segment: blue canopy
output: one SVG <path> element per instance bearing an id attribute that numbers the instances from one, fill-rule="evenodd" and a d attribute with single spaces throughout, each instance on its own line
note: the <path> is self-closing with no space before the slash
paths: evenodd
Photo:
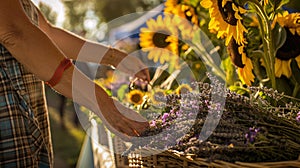
<path id="1" fill-rule="evenodd" d="M 146 23 L 150 18 L 154 18 L 154 19 L 160 15 L 164 15 L 163 14 L 164 5 L 162 4 L 158 6 L 147 12 L 143 15 L 137 19 L 128 23 L 113 29 L 109 32 L 109 42 L 112 43 L 118 40 L 124 39 L 127 38 L 138 38 L 139 36 L 140 28 L 145 27 L 146 27 Z"/>

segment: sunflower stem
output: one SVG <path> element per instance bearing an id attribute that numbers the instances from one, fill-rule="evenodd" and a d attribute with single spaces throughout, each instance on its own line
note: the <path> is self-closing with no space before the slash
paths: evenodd
<path id="1" fill-rule="evenodd" d="M 296 82 L 293 92 L 292 96 L 295 97 L 296 97 L 300 89 L 300 84 L 299 84 Z"/>
<path id="2" fill-rule="evenodd" d="M 199 55 L 202 55 L 203 62 L 212 68 L 213 68 L 213 72 L 220 77 L 221 77 L 222 80 L 226 81 L 226 76 L 223 70 L 218 67 L 212 59 L 210 55 L 206 50 L 201 44 L 196 44 L 195 46 L 197 47 L 192 47 L 195 52 Z"/>
<path id="3" fill-rule="evenodd" d="M 259 2 L 255 0 L 247 0 L 243 2 L 249 2 L 249 5 L 252 5 L 256 11 L 259 17 L 260 22 L 260 29 L 263 39 L 262 37 L 264 51 L 264 55 L 263 57 L 266 68 L 267 75 L 270 81 L 271 81 L 271 85 L 273 89 L 276 89 L 275 69 L 275 53 L 272 34 L 271 28 L 271 24 L 268 19 L 267 15 L 263 9 L 263 8 Z"/>

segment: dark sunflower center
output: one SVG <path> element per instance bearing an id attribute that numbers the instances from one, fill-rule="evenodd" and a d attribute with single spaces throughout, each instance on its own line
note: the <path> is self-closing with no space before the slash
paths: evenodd
<path id="1" fill-rule="evenodd" d="M 297 18 L 295 22 L 296 24 L 300 24 L 300 18 Z"/>
<path id="2" fill-rule="evenodd" d="M 225 6 L 223 8 L 222 5 L 222 0 L 218 0 L 218 7 L 224 21 L 231 25 L 236 26 L 237 24 L 237 20 L 234 15 L 235 13 L 235 12 L 232 8 L 232 3 L 234 2 L 226 2 Z"/>
<path id="3" fill-rule="evenodd" d="M 137 94 L 134 94 L 133 96 L 132 94 L 131 101 L 135 103 L 139 103 L 140 102 L 142 98 L 141 95 Z"/>
<path id="4" fill-rule="evenodd" d="M 243 68 L 245 66 L 242 61 L 242 57 L 240 53 L 239 55 L 238 48 L 239 46 L 238 45 L 234 39 L 232 38 L 228 45 L 228 50 L 232 63 L 237 66 L 241 68 Z"/>
<path id="5" fill-rule="evenodd" d="M 167 42 L 166 39 L 168 38 L 169 34 L 170 33 L 166 32 L 160 31 L 162 32 L 155 32 L 153 36 L 153 43 L 156 47 L 163 48 L 167 47 L 170 43 L 171 42 Z"/>
<path id="6" fill-rule="evenodd" d="M 286 33 L 287 33 L 286 40 L 282 47 L 277 51 L 276 57 L 282 60 L 288 60 L 296 57 L 300 55 L 300 50 L 299 46 L 300 42 L 300 37 L 297 33 L 294 35 L 290 32 L 288 28 L 285 27 Z"/>
<path id="7" fill-rule="evenodd" d="M 189 92 L 191 90 L 187 89 L 189 88 L 184 87 L 180 88 L 179 93 L 180 94 L 185 94 Z"/>
<path id="8" fill-rule="evenodd" d="M 192 21 L 193 16 L 193 12 L 191 8 L 187 6 L 183 6 L 182 8 L 182 12 L 183 11 L 185 16 L 187 20 Z"/>

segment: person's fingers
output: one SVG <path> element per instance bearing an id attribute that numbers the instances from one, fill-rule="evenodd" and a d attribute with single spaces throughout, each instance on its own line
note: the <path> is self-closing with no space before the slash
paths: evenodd
<path id="1" fill-rule="evenodd" d="M 143 122 L 134 120 L 132 118 L 128 118 L 122 117 L 122 121 L 124 122 L 122 129 L 127 135 L 132 136 L 138 136 L 144 132 L 144 131 L 150 127 L 149 122 L 145 119 L 143 117 L 144 121 Z M 136 118 L 136 117 L 137 116 L 133 117 Z M 139 115 L 138 117 L 140 117 Z M 125 125 L 127 126 L 124 126 Z"/>
<path id="2" fill-rule="evenodd" d="M 137 137 L 141 134 L 148 128 L 149 128 L 149 123 L 147 122 L 141 122 L 133 120 L 124 116 L 120 116 L 118 122 L 114 121 L 115 122 L 106 123 L 107 126 L 109 130 L 118 136 L 125 141 L 130 141 L 131 137 Z"/>
<path id="3" fill-rule="evenodd" d="M 127 122 L 125 127 L 123 123 L 123 126 L 111 126 L 114 128 L 112 129 L 110 125 L 109 131 L 110 129 L 115 135 L 119 137 L 123 140 L 126 141 L 130 141 L 132 137 L 138 137 L 148 128 L 148 124 L 147 123 L 141 124 L 142 123 L 136 124 L 129 124 Z M 141 126 L 142 125 L 144 126 Z"/>
<path id="4" fill-rule="evenodd" d="M 116 123 L 116 125 L 112 125 L 109 123 L 105 124 L 108 129 L 117 136 L 121 138 L 122 140 L 126 141 L 130 141 L 130 140 L 132 136 L 136 136 L 136 135 L 132 128 L 130 127 L 129 127 L 128 123 L 118 122 L 120 123 Z"/>
<path id="5" fill-rule="evenodd" d="M 127 119 L 131 119 L 129 120 L 137 122 L 142 123 L 147 122 L 147 120 L 142 116 L 138 113 L 128 108 L 123 105 L 117 100 L 113 99 L 114 103 L 114 105 L 119 114 L 124 115 L 122 116 L 124 120 Z"/>
<path id="6" fill-rule="evenodd" d="M 134 76 L 138 78 L 149 82 L 150 80 L 150 76 L 148 68 L 144 68 L 146 69 L 143 69 L 136 74 L 136 75 Z"/>
<path id="7" fill-rule="evenodd" d="M 140 136 L 140 134 L 135 130 L 132 131 L 138 136 Z"/>
<path id="8" fill-rule="evenodd" d="M 142 79 L 146 81 L 150 81 L 150 76 L 148 68 L 140 59 L 136 57 L 131 55 L 127 55 L 121 62 L 115 64 L 115 67 L 120 70 L 136 77 Z"/>
<path id="9" fill-rule="evenodd" d="M 150 127 L 150 126 L 149 122 L 133 122 L 133 125 L 129 126 L 134 130 L 135 135 L 133 136 L 138 136 L 140 135 Z"/>
<path id="10" fill-rule="evenodd" d="M 151 80 L 149 70 L 148 68 L 144 70 L 144 74 L 145 73 L 147 77 L 147 81 L 149 82 Z"/>

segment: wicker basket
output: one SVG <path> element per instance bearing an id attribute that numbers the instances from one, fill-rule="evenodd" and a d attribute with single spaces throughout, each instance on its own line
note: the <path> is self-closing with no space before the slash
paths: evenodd
<path id="1" fill-rule="evenodd" d="M 129 166 L 129 161 L 128 157 L 124 156 L 121 155 L 122 152 L 126 150 L 126 147 L 122 140 L 118 137 L 114 137 L 113 140 L 113 148 L 115 156 L 115 160 L 116 168 L 128 168 Z"/>
<path id="2" fill-rule="evenodd" d="M 155 168 L 193 168 L 206 167 L 225 168 L 223 167 L 232 168 L 300 168 L 300 159 L 293 161 L 269 162 L 252 163 L 238 162 L 232 163 L 216 160 L 212 162 L 208 162 L 205 158 L 194 158 L 192 155 L 188 156 L 184 156 L 178 152 L 174 151 L 165 151 L 159 154 L 151 155 L 153 153 L 157 153 L 157 151 L 153 149 L 142 149 L 131 153 L 127 156 L 121 156 L 120 152 L 124 151 L 126 148 L 125 144 L 120 139 L 116 137 L 114 140 L 114 145 L 116 164 L 116 168 L 130 168 L 128 167 L 137 168 Z"/>
<path id="3" fill-rule="evenodd" d="M 262 168 L 284 168 L 291 167 L 300 168 L 300 160 L 293 161 L 277 162 L 255 163 L 248 163 L 240 162 L 232 163 L 221 161 L 207 162 L 207 160 L 202 158 L 194 158 L 191 156 L 181 156 L 178 152 L 172 151 L 166 151 L 162 153 L 150 156 L 149 153 L 156 152 L 149 149 L 145 149 L 136 152 L 129 155 L 129 161 L 130 167 L 160 167 L 177 168 L 179 167 L 188 168 L 211 167 L 222 168 L 226 167 L 231 168 L 243 167 Z M 148 157 L 143 157 L 143 155 L 148 156 Z"/>

